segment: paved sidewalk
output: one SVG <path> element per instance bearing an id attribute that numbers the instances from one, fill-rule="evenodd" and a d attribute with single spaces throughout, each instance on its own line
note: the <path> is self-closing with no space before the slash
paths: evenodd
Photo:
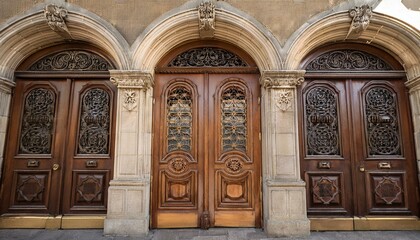
<path id="1" fill-rule="evenodd" d="M 312 240 L 420 240 L 420 231 L 374 231 L 334 232 L 312 232 L 308 238 L 268 238 L 261 229 L 245 228 L 214 228 L 209 230 L 191 229 L 183 229 L 171 230 L 167 229 L 161 230 L 152 230 L 148 236 L 140 237 L 108 236 L 103 236 L 103 229 L 91 230 L 58 230 L 24 229 L 0 229 L 0 239 L 3 240 L 91 240 L 179 240 L 243 240 L 247 239 L 254 240 L 273 240 L 277 239 Z"/>

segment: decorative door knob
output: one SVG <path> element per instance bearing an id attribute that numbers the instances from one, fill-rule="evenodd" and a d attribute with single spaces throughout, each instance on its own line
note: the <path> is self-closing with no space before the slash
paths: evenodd
<path id="1" fill-rule="evenodd" d="M 53 164 L 52 170 L 56 171 L 57 170 L 58 170 L 60 166 L 58 165 L 60 164 Z"/>

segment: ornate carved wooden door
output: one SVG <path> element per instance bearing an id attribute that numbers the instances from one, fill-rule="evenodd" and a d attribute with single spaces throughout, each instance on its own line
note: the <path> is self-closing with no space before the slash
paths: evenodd
<path id="1" fill-rule="evenodd" d="M 301 153 L 302 177 L 307 181 L 307 194 L 308 214 L 314 216 L 336 215 L 349 216 L 390 215 L 416 215 L 418 211 L 417 202 L 417 183 L 413 141 L 408 98 L 403 78 L 404 72 L 392 71 L 390 63 L 368 53 L 356 50 L 335 50 L 318 56 L 307 65 L 308 75 L 301 89 Z M 332 72 L 342 68 L 349 72 Z M 329 73 L 319 71 L 319 69 L 330 70 Z"/>
<path id="2" fill-rule="evenodd" d="M 260 143 L 259 139 L 260 125 L 258 100 L 259 94 L 259 85 L 257 76 L 248 74 L 158 74 L 156 78 L 155 88 L 153 158 L 152 215 L 152 227 L 162 228 L 185 227 L 234 226 L 260 226 Z"/>
<path id="3" fill-rule="evenodd" d="M 72 79 L 28 80 L 18 79 L 13 100 L 11 123 L 7 147 L 6 166 L 3 183 L 2 202 L 2 212 L 13 213 L 42 213 L 55 215 L 62 213 L 106 213 L 106 193 L 111 175 L 113 160 L 113 138 L 111 132 L 114 121 L 112 107 L 114 102 L 113 87 L 105 80 L 96 81 L 92 80 L 87 81 Z"/>

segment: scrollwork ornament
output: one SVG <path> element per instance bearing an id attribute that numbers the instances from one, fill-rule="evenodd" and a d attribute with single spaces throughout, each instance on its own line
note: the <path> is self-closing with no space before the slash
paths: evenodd
<path id="1" fill-rule="evenodd" d="M 370 21 L 372 14 L 372 8 L 368 5 L 361 5 L 363 6 L 353 8 L 349 11 L 349 15 L 352 19 L 352 21 L 348 32 L 346 38 L 356 39 L 360 36 L 362 32 L 366 30 L 370 22 Z"/>
<path id="2" fill-rule="evenodd" d="M 177 174 L 186 172 L 188 169 L 188 164 L 187 160 L 180 158 L 176 158 L 172 160 L 171 160 L 168 165 L 170 170 L 175 173 L 177 173 Z"/>
<path id="3" fill-rule="evenodd" d="M 124 91 L 124 96 L 123 107 L 129 111 L 131 111 L 135 108 L 137 107 L 137 94 L 135 90 L 133 89 L 128 89 Z"/>
<path id="4" fill-rule="evenodd" d="M 269 71 L 263 72 L 263 73 L 260 79 L 260 83 L 263 87 L 268 88 L 292 88 L 302 84 L 304 80 L 304 77 L 305 71 L 300 70 L 298 71 L 283 71 L 279 70 L 281 71 Z"/>
<path id="5" fill-rule="evenodd" d="M 232 173 L 237 173 L 241 171 L 243 167 L 243 166 L 242 162 L 238 159 L 234 158 L 230 159 L 226 162 L 227 171 L 231 172 Z"/>
<path id="6" fill-rule="evenodd" d="M 206 1 L 199 4 L 198 10 L 199 30 L 200 38 L 210 38 L 214 37 L 215 27 L 215 5 L 210 1 Z"/>
<path id="7" fill-rule="evenodd" d="M 280 89 L 277 93 L 275 99 L 276 106 L 282 111 L 284 112 L 292 108 L 292 91 L 288 89 Z"/>
<path id="8" fill-rule="evenodd" d="M 66 38 L 72 38 L 70 33 L 67 27 L 65 19 L 66 19 L 68 12 L 67 10 L 62 7 L 57 6 L 53 4 L 48 4 L 44 9 L 44 17 L 45 17 L 50 28 L 62 36 Z"/>
<path id="9" fill-rule="evenodd" d="M 114 70 L 110 70 L 111 78 L 110 76 L 110 81 L 115 84 L 119 88 L 139 89 L 143 89 L 146 90 L 153 86 L 153 79 L 151 74 L 147 72 L 134 71 Z"/>

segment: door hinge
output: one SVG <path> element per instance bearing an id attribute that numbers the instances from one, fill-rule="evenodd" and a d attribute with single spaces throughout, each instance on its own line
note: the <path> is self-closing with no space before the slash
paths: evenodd
<path id="1" fill-rule="evenodd" d="M 259 133 L 259 138 L 260 142 L 262 138 L 262 135 L 260 131 Z"/>
<path id="2" fill-rule="evenodd" d="M 155 102 L 155 98 L 152 99 L 152 103 L 154 106 Z"/>
<path id="3" fill-rule="evenodd" d="M 261 102 L 261 98 L 259 97 L 258 97 L 258 102 L 259 106 Z"/>

